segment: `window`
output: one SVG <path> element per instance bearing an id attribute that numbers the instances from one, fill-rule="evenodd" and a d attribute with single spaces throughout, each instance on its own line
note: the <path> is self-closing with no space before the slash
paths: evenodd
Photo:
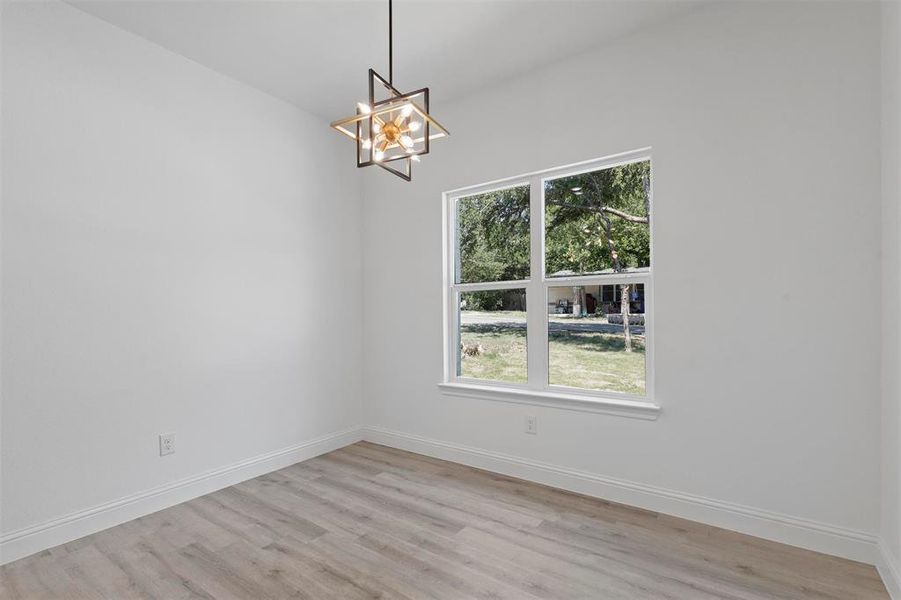
<path id="1" fill-rule="evenodd" d="M 445 194 L 447 231 L 446 294 L 446 390 L 469 390 L 555 404 L 559 402 L 652 409 L 652 368 L 651 157 L 646 150 L 565 168 L 556 169 Z"/>

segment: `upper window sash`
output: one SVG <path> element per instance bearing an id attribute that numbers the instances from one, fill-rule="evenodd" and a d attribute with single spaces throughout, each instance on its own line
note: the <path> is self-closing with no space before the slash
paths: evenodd
<path id="1" fill-rule="evenodd" d="M 596 164 L 589 168 L 558 173 L 553 177 L 542 177 L 542 215 L 546 222 L 542 235 L 544 248 L 545 274 L 547 278 L 556 280 L 569 277 L 646 272 L 651 266 L 650 243 L 651 234 L 650 179 L 651 162 L 648 155 L 625 161 L 612 161 L 619 164 Z"/>
<path id="2" fill-rule="evenodd" d="M 451 243 L 453 263 L 446 263 L 447 274 L 451 283 L 455 284 L 459 282 L 458 275 L 461 271 L 457 217 L 458 201 L 477 195 L 506 190 L 522 186 L 530 186 L 530 218 L 533 234 L 530 241 L 532 248 L 530 270 L 531 277 L 518 280 L 523 281 L 533 280 L 540 281 L 548 280 L 563 281 L 564 277 L 549 277 L 545 268 L 546 253 L 545 202 L 544 192 L 546 183 L 552 180 L 608 169 L 638 162 L 648 161 L 652 162 L 651 148 L 642 148 L 637 150 L 621 153 L 604 158 L 585 161 L 562 167 L 558 167 L 496 180 L 488 183 L 458 188 L 444 193 L 446 207 L 445 248 Z M 649 260 L 650 264 L 642 274 L 650 274 L 653 266 L 653 232 L 655 219 L 651 218 L 649 234 L 650 239 Z M 653 211 L 653 190 L 650 190 L 649 216 Z M 535 263 L 534 257 L 540 257 L 540 264 Z M 615 274 L 633 276 L 630 272 Z M 535 237 L 536 229 L 540 230 L 541 235 Z"/>
<path id="3" fill-rule="evenodd" d="M 531 272 L 531 261 L 532 231 L 530 225 L 535 204 L 532 198 L 532 184 L 527 181 L 516 181 L 471 193 L 462 194 L 453 198 L 450 216 L 452 227 L 454 261 L 452 279 L 455 284 L 487 283 L 524 280 L 529 279 Z M 502 236 L 506 243 L 499 245 L 497 236 Z M 494 244 L 487 242 L 494 237 Z"/>

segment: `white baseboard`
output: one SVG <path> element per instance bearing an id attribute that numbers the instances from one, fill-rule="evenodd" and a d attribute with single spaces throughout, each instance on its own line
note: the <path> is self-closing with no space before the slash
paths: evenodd
<path id="1" fill-rule="evenodd" d="M 357 442 L 362 438 L 362 427 L 356 427 L 330 434 L 289 447 L 171 483 L 26 528 L 0 535 L 0 565 L 108 528 L 238 483 L 294 464 Z"/>
<path id="2" fill-rule="evenodd" d="M 598 475 L 480 449 L 375 427 L 355 427 L 178 481 L 0 536 L 0 565 L 229 486 L 355 443 L 361 439 L 604 499 L 659 512 L 791 545 L 876 565 L 893 600 L 901 600 L 901 582 L 896 561 L 873 534 L 648 485 Z"/>
<path id="3" fill-rule="evenodd" d="M 876 537 L 869 533 L 732 503 L 576 470 L 447 442 L 433 440 L 414 435 L 370 426 L 362 428 L 365 440 L 555 487 L 727 529 L 770 540 L 875 565 L 878 555 Z"/>
<path id="4" fill-rule="evenodd" d="M 899 571 L 899 566 L 901 562 L 898 557 L 893 556 L 883 541 L 881 539 L 878 544 L 878 555 L 876 565 L 878 571 L 885 585 L 892 600 L 901 600 L 901 571 Z"/>

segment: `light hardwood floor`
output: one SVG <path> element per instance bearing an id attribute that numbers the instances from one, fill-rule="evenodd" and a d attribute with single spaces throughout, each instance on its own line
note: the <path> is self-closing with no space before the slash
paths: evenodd
<path id="1" fill-rule="evenodd" d="M 384 598 L 435 599 L 492 598 L 669 599 L 888 598 L 874 567 L 803 550 L 368 443 L 360 443 L 17 561 L 0 569 L 0 598 L 75 598 L 285 598 L 340 599 Z"/>

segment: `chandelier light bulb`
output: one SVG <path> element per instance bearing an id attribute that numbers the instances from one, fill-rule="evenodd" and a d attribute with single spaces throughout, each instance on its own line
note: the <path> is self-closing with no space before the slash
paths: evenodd
<path id="1" fill-rule="evenodd" d="M 360 110 L 362 114 L 368 114 L 372 111 L 369 105 L 358 101 L 357 105 Z"/>
<path id="2" fill-rule="evenodd" d="M 412 132 L 418 131 L 421 127 L 421 122 L 417 121 L 411 121 L 408 126 L 408 130 Z"/>

